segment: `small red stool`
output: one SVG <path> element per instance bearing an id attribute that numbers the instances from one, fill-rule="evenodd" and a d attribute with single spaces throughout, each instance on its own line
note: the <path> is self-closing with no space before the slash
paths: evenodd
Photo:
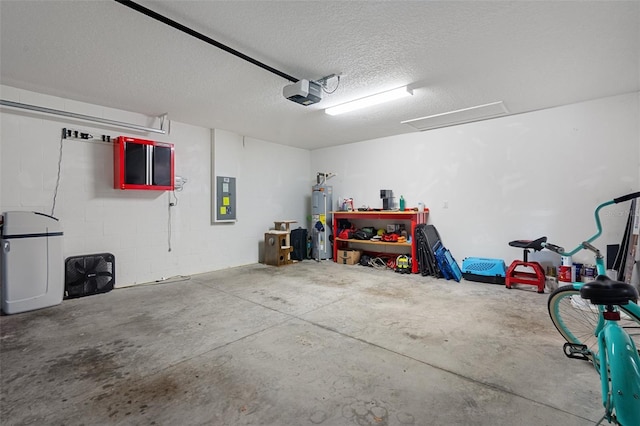
<path id="1" fill-rule="evenodd" d="M 546 242 L 547 237 L 542 237 L 536 240 L 517 240 L 509 242 L 510 246 L 524 249 L 523 260 L 514 260 L 509 267 L 506 274 L 506 278 L 505 282 L 506 288 L 511 289 L 513 284 L 522 284 L 536 286 L 538 287 L 538 293 L 544 293 L 546 277 L 542 266 L 537 262 L 528 262 L 529 248 L 538 251 L 543 249 L 542 243 Z"/>

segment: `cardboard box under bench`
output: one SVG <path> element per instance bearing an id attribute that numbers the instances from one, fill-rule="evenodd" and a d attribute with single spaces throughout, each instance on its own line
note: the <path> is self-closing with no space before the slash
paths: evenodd
<path id="1" fill-rule="evenodd" d="M 358 264 L 361 256 L 361 251 L 355 250 L 349 249 L 351 250 L 338 250 L 337 259 L 337 263 L 343 264 L 352 265 Z"/>

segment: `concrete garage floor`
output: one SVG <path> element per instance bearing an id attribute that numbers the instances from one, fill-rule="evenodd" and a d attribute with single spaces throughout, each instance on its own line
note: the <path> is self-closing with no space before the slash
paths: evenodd
<path id="1" fill-rule="evenodd" d="M 59 306 L 0 318 L 1 334 L 1 423 L 8 425 L 30 424 L 43 425 L 465 425 L 586 425 L 595 423 L 601 415 L 598 376 L 587 362 L 564 358 L 561 338 L 548 318 L 545 295 L 538 295 L 533 287 L 509 290 L 497 285 L 439 280 L 329 262 L 306 261 L 279 268 L 257 264 L 194 276 L 186 281 L 118 289 L 106 294 L 65 301 Z"/>

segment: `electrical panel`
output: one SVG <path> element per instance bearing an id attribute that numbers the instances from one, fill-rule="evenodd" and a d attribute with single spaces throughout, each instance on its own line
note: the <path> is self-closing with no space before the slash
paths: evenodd
<path id="1" fill-rule="evenodd" d="M 237 220 L 236 211 L 236 177 L 229 177 L 217 176 L 216 179 L 215 215 L 215 222 L 234 222 Z"/>

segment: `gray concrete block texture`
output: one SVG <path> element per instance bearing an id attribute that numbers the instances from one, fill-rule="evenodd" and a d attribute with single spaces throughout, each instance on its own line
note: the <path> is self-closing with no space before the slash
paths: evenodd
<path id="1" fill-rule="evenodd" d="M 330 262 L 306 261 L 278 268 L 258 264 L 193 276 L 190 280 L 118 289 L 105 294 L 64 301 L 60 306 L 0 318 L 0 423 L 8 425 L 392 425 L 592 425 L 601 417 L 599 380 L 594 368 L 584 361 L 566 359 L 562 351 L 563 340 L 555 330 L 546 311 L 547 296 L 538 294 L 534 287 L 508 290 L 498 285 L 440 280 Z"/>

